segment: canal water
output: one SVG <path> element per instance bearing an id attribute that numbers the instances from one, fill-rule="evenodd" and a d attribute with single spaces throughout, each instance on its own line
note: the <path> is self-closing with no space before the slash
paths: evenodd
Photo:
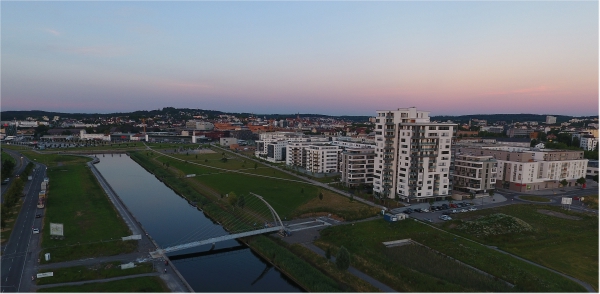
<path id="1" fill-rule="evenodd" d="M 126 155 L 107 154 L 97 155 L 100 161 L 96 166 L 124 203 L 155 241 L 163 248 L 182 242 L 196 241 L 227 234 L 223 228 L 209 219 L 200 211 L 195 208 Z M 235 239 L 210 245 L 206 245 L 171 254 L 176 256 L 171 260 L 186 280 L 196 292 L 302 292 L 298 286 L 247 247 Z"/>

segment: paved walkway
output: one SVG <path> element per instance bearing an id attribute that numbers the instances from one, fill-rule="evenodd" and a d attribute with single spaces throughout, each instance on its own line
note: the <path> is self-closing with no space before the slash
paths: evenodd
<path id="1" fill-rule="evenodd" d="M 149 276 L 157 276 L 161 275 L 157 272 L 153 273 L 141 274 L 125 276 L 111 278 L 94 280 L 90 280 L 75 282 L 61 283 L 42 285 L 37 286 L 37 289 L 40 289 L 61 286 L 76 286 L 91 283 L 107 282 L 128 279 Z"/>

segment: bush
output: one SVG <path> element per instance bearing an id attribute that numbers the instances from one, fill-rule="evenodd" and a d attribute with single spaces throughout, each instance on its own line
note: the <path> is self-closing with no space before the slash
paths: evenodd
<path id="1" fill-rule="evenodd" d="M 347 249 L 343 246 L 339 249 L 336 259 L 336 266 L 341 270 L 346 270 L 349 268 L 350 264 L 350 255 Z"/>
<path id="2" fill-rule="evenodd" d="M 483 236 L 507 234 L 512 233 L 519 233 L 533 230 L 532 226 L 520 219 L 512 216 L 501 213 L 496 213 L 478 219 L 474 221 L 461 221 L 462 223 L 456 229 L 464 231 L 479 237 Z"/>

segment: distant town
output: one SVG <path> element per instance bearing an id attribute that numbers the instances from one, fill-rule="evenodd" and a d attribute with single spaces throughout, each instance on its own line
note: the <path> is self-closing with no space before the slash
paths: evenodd
<path id="1" fill-rule="evenodd" d="M 497 186 L 520 191 L 547 189 L 575 185 L 581 177 L 598 178 L 598 117 L 575 117 L 543 115 L 507 115 L 503 121 L 501 115 L 474 115 L 434 120 L 430 113 L 413 107 L 379 112 L 373 117 L 333 117 L 322 115 L 271 115 L 235 114 L 216 111 L 167 108 L 155 111 L 104 115 L 96 114 L 74 114 L 50 115 L 39 111 L 11 113 L 3 112 L 2 117 L 18 116 L 22 119 L 2 120 L 1 134 L 3 142 L 29 145 L 42 150 L 50 146 L 65 148 L 78 146 L 88 141 L 123 142 L 216 143 L 235 151 L 252 151 L 257 158 L 302 169 L 308 173 L 329 175 L 340 174 L 340 182 L 349 187 L 372 187 L 374 195 L 420 202 L 432 198 L 440 199 L 452 194 L 453 189 L 468 193 L 480 194 Z M 465 169 L 466 162 L 489 162 L 495 162 L 482 171 Z M 420 131 L 424 137 L 411 138 Z M 515 116 L 529 120 L 514 121 Z M 421 160 L 415 165 L 415 155 Z"/>

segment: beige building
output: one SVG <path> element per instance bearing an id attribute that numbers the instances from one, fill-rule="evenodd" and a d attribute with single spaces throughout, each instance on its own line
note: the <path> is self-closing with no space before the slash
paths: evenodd
<path id="1" fill-rule="evenodd" d="M 454 189 L 463 192 L 479 194 L 488 192 L 491 190 L 495 189 L 497 172 L 497 161 L 491 156 L 459 155 L 455 157 L 454 168 L 453 183 Z"/>
<path id="2" fill-rule="evenodd" d="M 340 162 L 341 182 L 348 187 L 357 187 L 362 184 L 365 185 L 372 185 L 373 181 L 375 154 L 375 149 L 371 148 L 365 148 L 363 149 L 347 149 L 341 153 L 341 164 Z"/>
<path id="3" fill-rule="evenodd" d="M 520 147 L 458 147 L 456 152 L 485 156 L 491 156 L 498 161 L 498 166 L 496 187 L 509 189 L 523 192 L 527 191 L 559 188 L 561 180 L 567 180 L 567 186 L 573 186 L 578 178 L 585 177 L 588 160 L 583 158 L 583 151 L 560 150 L 544 149 L 536 149 Z"/>

